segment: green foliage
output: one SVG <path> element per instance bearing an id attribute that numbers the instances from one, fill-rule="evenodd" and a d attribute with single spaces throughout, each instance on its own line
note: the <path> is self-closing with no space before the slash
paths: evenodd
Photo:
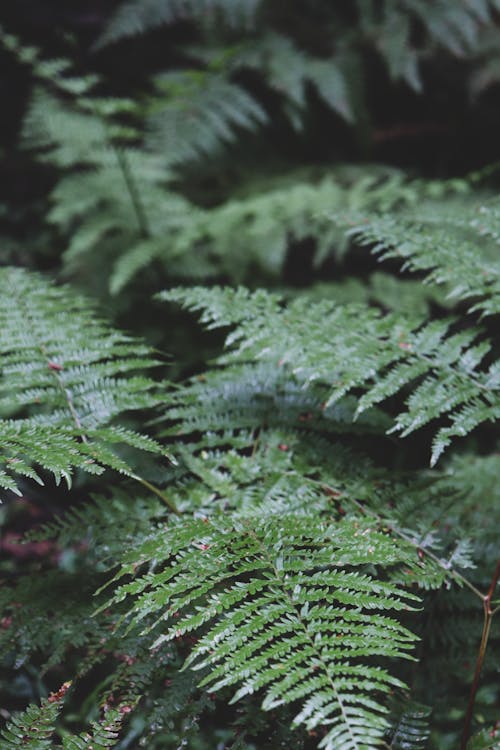
<path id="1" fill-rule="evenodd" d="M 107 44 L 121 38 L 142 33 L 149 28 L 188 19 L 204 19 L 208 16 L 218 20 L 221 16 L 224 21 L 234 24 L 242 23 L 247 24 L 251 23 L 261 0 L 203 0 L 199 1 L 187 0 L 147 0 L 143 2 L 132 0 L 120 6 L 107 30 L 101 37 L 100 44 Z"/>
<path id="2" fill-rule="evenodd" d="M 61 709 L 61 700 L 68 688 L 70 683 L 65 683 L 59 692 L 52 695 L 39 706 L 30 705 L 23 713 L 15 717 L 2 733 L 5 750 L 13 750 L 20 747 L 30 750 L 47 750 L 54 747 L 53 738 L 57 716 Z M 111 710 L 100 722 L 93 722 L 90 732 L 85 732 L 78 735 L 65 734 L 61 743 L 56 745 L 66 750 L 106 750 L 116 746 L 119 731 L 122 724 L 125 711 Z"/>
<path id="3" fill-rule="evenodd" d="M 403 211 L 396 215 L 385 214 L 367 218 L 352 217 L 348 223 L 355 224 L 347 233 L 361 244 L 371 246 L 372 251 L 384 259 L 395 258 L 402 261 L 403 268 L 416 272 L 425 272 L 427 280 L 445 287 L 449 298 L 472 301 L 471 312 L 479 311 L 484 315 L 498 314 L 500 288 L 499 271 L 496 259 L 500 237 L 499 213 L 496 200 L 470 206 L 465 202 L 459 202 L 458 206 L 449 200 L 444 204 L 435 201 L 426 206 L 419 206 L 417 210 Z"/>
<path id="4" fill-rule="evenodd" d="M 129 474 L 131 469 L 109 447 L 114 444 L 124 444 L 145 450 L 158 451 L 158 445 L 152 440 L 122 426 L 108 425 L 116 416 L 131 409 L 146 409 L 157 402 L 153 381 L 142 375 L 133 375 L 133 371 L 142 370 L 155 364 L 148 349 L 124 334 L 112 331 L 94 315 L 88 302 L 66 289 L 56 287 L 41 277 L 16 268 L 3 268 L 0 273 L 1 300 L 0 305 L 0 346 L 2 357 L 1 400 L 3 465 L 0 483 L 3 488 L 19 492 L 12 474 L 42 481 L 33 464 L 53 474 L 58 482 L 63 476 L 69 483 L 73 467 L 98 474 L 107 466 Z"/>
<path id="5" fill-rule="evenodd" d="M 482 730 L 479 734 L 475 735 L 470 741 L 467 746 L 467 750 L 494 750 L 499 747 L 499 741 L 495 738 L 496 730 L 486 731 L 488 730 Z"/>
<path id="6" fill-rule="evenodd" d="M 167 163 L 174 164 L 216 153 L 219 147 L 236 140 L 239 129 L 254 130 L 257 124 L 266 122 L 267 118 L 261 106 L 240 87 L 234 85 L 223 75 L 210 74 L 203 71 L 190 70 L 180 73 L 167 73 L 156 79 L 155 83 L 158 94 L 152 107 L 154 113 L 149 120 L 149 132 L 147 141 L 153 150 L 163 155 Z M 165 106 L 161 105 L 165 96 Z"/>
<path id="7" fill-rule="evenodd" d="M 57 716 L 61 708 L 60 701 L 44 701 L 40 707 L 31 705 L 20 716 L 16 716 L 1 734 L 2 742 L 6 743 L 5 747 L 9 750 L 20 747 L 27 747 L 31 750 L 49 750 Z"/>
<path id="8" fill-rule="evenodd" d="M 445 414 L 451 424 L 439 430 L 434 440 L 431 464 L 435 463 L 453 437 L 466 435 L 482 422 L 498 418 L 498 362 L 493 362 L 485 372 L 478 367 L 491 349 L 491 344 L 482 338 L 479 328 L 454 332 L 450 321 L 419 322 L 396 315 L 384 315 L 367 307 L 339 306 L 329 302 L 312 304 L 306 299 L 297 299 L 285 307 L 277 297 L 260 290 L 252 294 L 245 290 L 195 288 L 166 292 L 160 296 L 164 301 L 179 300 L 189 309 L 203 310 L 202 321 L 215 328 L 239 324 L 228 336 L 227 343 L 235 348 L 221 362 L 264 359 L 279 367 L 286 363 L 302 383 L 317 381 L 330 385 L 326 405 L 334 403 L 354 389 L 366 390 L 356 410 L 360 413 L 416 383 L 406 400 L 407 409 L 396 417 L 393 429 L 405 436 Z"/>
<path id="9" fill-rule="evenodd" d="M 41 35 L 13 9 L 0 43 L 19 96 L 5 111 L 13 132 L 1 143 L 6 169 L 0 277 L 0 462 L 6 502 L 0 507 L 0 742 L 9 748 L 253 750 L 384 750 L 457 750 L 482 631 L 490 636 L 468 737 L 470 747 L 495 748 L 498 716 L 498 593 L 485 597 L 495 586 L 499 515 L 498 396 L 499 232 L 495 166 L 448 180 L 485 163 L 482 150 L 470 162 L 452 157 L 472 129 L 471 143 L 498 119 L 487 88 L 497 82 L 499 2 L 406 0 L 342 2 L 253 0 L 130 0 L 116 3 L 107 20 L 97 6 Z M 95 313 L 95 297 L 116 322 L 112 328 Z M 199 330 L 188 311 L 199 312 L 205 331 Z"/>
<path id="10" fill-rule="evenodd" d="M 199 2 L 176 0 L 130 0 L 119 7 L 99 41 L 102 46 L 124 38 L 144 33 L 150 29 L 184 20 L 195 21 L 210 45 L 215 29 L 224 40 L 224 33 L 240 31 L 240 48 L 232 49 L 231 70 L 256 67 L 268 85 L 286 99 L 285 107 L 293 120 L 303 107 L 305 97 L 304 82 L 311 81 L 328 105 L 348 120 L 354 115 L 351 104 L 355 82 L 350 70 L 364 63 L 359 51 L 362 44 L 369 45 L 382 60 L 391 79 L 403 81 L 418 92 L 422 89 L 420 61 L 437 46 L 458 57 L 488 49 L 488 24 L 499 7 L 497 0 L 456 1 L 452 6 L 444 0 L 401 0 L 376 3 L 371 0 L 356 2 L 355 7 L 355 23 L 339 4 L 316 3 L 305 17 L 299 3 L 293 1 L 286 17 L 282 12 L 279 3 L 274 0 L 264 3 L 259 0 L 206 0 Z M 301 41 L 309 35 L 294 23 L 300 12 L 304 25 L 311 27 L 321 21 L 324 25 L 322 39 L 323 56 L 314 54 Z M 274 31 L 260 36 L 255 33 L 259 26 Z M 418 23 L 422 31 L 418 42 L 412 32 Z M 487 61 L 482 70 L 487 71 L 491 57 L 485 54 Z M 282 30 L 284 26 L 287 32 L 278 34 L 273 29 Z M 246 32 L 246 43 L 242 43 L 242 31 Z M 248 31 L 255 32 L 249 40 Z"/>
<path id="11" fill-rule="evenodd" d="M 154 262 L 160 263 L 168 277 L 201 280 L 224 276 L 236 283 L 250 278 L 256 273 L 267 279 L 276 279 L 284 268 L 290 243 L 311 239 L 315 241 L 314 262 L 318 267 L 342 241 L 342 233 L 328 218 L 332 209 L 351 211 L 376 208 L 382 210 L 418 202 L 422 188 L 418 183 L 410 183 L 403 174 L 380 169 L 358 180 L 356 174 L 329 173 L 321 169 L 310 175 L 300 173 L 287 175 L 265 190 L 259 189 L 209 209 L 194 205 L 169 187 L 172 178 L 155 156 L 142 150 L 114 145 L 109 136 L 109 119 L 94 112 L 81 112 L 41 91 L 33 99 L 24 131 L 24 146 L 38 149 L 43 160 L 67 171 L 52 192 L 48 222 L 69 239 L 64 255 L 66 275 L 94 277 L 99 269 L 109 276 L 109 290 L 115 295 Z M 173 127 L 163 109 L 156 117 L 162 129 L 161 142 L 152 143 L 155 151 L 180 158 L 186 148 L 194 152 L 200 145 L 185 123 Z M 193 120 L 204 138 L 211 138 L 210 131 L 203 127 L 207 116 L 198 116 L 190 105 Z M 210 90 L 202 79 L 193 78 L 190 84 L 198 86 L 203 97 L 210 95 Z M 236 111 L 232 99 L 222 92 L 219 100 L 232 112 Z M 189 87 L 177 82 L 184 97 Z M 197 253 L 198 263 L 192 264 L 192 253 Z M 174 140 L 165 141 L 167 129 Z"/>
<path id="12" fill-rule="evenodd" d="M 401 702 L 396 702 L 393 709 L 394 713 L 399 714 L 397 723 L 393 725 L 390 738 L 390 747 L 396 750 L 416 750 L 426 747 L 429 737 L 429 720 L 431 712 L 428 707 L 405 700 Z"/>
<path id="13" fill-rule="evenodd" d="M 264 708 L 269 710 L 296 700 L 303 705 L 293 722 L 314 729 L 325 724 L 331 727 L 319 746 L 328 747 L 362 748 L 376 742 L 385 724 L 375 697 L 379 691 L 386 692 L 398 682 L 379 667 L 369 667 L 371 657 L 403 657 L 414 639 L 409 631 L 383 612 L 409 608 L 408 599 L 417 599 L 389 584 L 362 573 L 366 566 L 389 568 L 399 564 L 414 565 L 414 549 L 397 549 L 391 539 L 356 522 L 332 526 L 317 519 L 285 515 L 263 520 L 251 516 L 229 525 L 222 520 L 197 520 L 147 540 L 145 545 L 134 551 L 133 562 L 124 565 L 122 575 L 154 560 L 167 563 L 165 572 L 152 577 L 148 573 L 136 582 L 119 587 L 114 602 L 122 601 L 124 595 L 140 597 L 132 612 L 134 623 L 149 615 L 159 615 L 162 623 L 170 617 L 172 625 L 156 639 L 155 646 L 211 624 L 194 647 L 187 664 L 211 669 L 201 684 L 217 689 L 242 683 L 232 701 L 264 689 Z M 194 581 L 191 570 L 200 571 Z"/>

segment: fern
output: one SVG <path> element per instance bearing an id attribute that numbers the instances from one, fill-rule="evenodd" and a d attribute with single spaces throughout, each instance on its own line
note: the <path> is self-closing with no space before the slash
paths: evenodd
<path id="1" fill-rule="evenodd" d="M 165 74 L 156 80 L 157 91 L 163 93 L 155 98 L 153 107 L 156 113 L 150 118 L 148 143 L 153 150 L 163 155 L 167 163 L 174 164 L 198 157 L 216 154 L 220 145 L 234 141 L 239 129 L 255 130 L 256 124 L 266 123 L 266 115 L 262 107 L 240 87 L 233 84 L 223 76 L 196 70 L 188 70 L 180 73 L 171 73 Z M 165 105 L 162 107 L 162 100 L 165 96 Z"/>
<path id="2" fill-rule="evenodd" d="M 41 89 L 32 101 L 24 129 L 24 145 L 37 150 L 41 159 L 66 170 L 51 194 L 51 205 L 46 219 L 68 239 L 64 257 L 66 275 L 95 279 L 97 273 L 115 296 L 141 272 L 158 262 L 171 278 L 194 278 L 198 281 L 223 275 L 236 282 L 245 281 L 257 267 L 263 278 L 276 278 L 284 268 L 290 243 L 314 238 L 314 263 L 318 267 L 334 252 L 339 257 L 345 247 L 341 230 L 329 220 L 330 210 L 385 209 L 418 202 L 423 187 L 396 172 L 377 170 L 357 181 L 355 171 L 352 176 L 321 171 L 319 177 L 293 173 L 277 180 L 275 185 L 209 209 L 196 206 L 171 189 L 172 176 L 153 154 L 115 144 L 109 132 L 109 118 L 70 106 Z M 194 116 L 195 107 L 190 92 L 193 87 L 204 100 L 211 97 L 210 85 L 205 85 L 204 73 L 192 73 L 190 87 L 182 87 L 169 106 L 172 117 L 166 112 L 158 116 L 157 142 L 155 148 L 169 162 L 194 156 L 200 148 L 210 152 L 221 138 L 232 137 L 226 127 L 206 127 L 207 113 Z M 231 96 L 221 93 L 213 100 L 227 111 L 234 123 L 239 117 L 240 106 L 233 106 Z M 201 135 L 201 142 L 185 123 L 175 124 L 184 110 L 183 100 Z M 214 86 L 228 86 L 241 98 L 235 87 L 221 78 Z M 197 252 L 198 262 L 194 265 L 190 255 Z"/>
<path id="3" fill-rule="evenodd" d="M 414 703 L 408 700 L 396 702 L 392 710 L 399 715 L 397 722 L 391 729 L 390 737 L 388 739 L 388 746 L 394 750 L 417 750 L 427 747 L 427 743 L 430 735 L 429 724 L 429 719 L 431 711 L 428 707 Z"/>
<path id="4" fill-rule="evenodd" d="M 364 217 L 362 223 L 352 216 L 350 220 L 354 225 L 347 233 L 363 245 L 371 245 L 374 253 L 378 254 L 382 259 L 395 258 L 402 261 L 404 268 L 416 272 L 426 272 L 428 281 L 437 284 L 444 285 L 449 297 L 472 301 L 471 311 L 480 311 L 484 316 L 498 313 L 500 298 L 499 270 L 496 261 L 500 231 L 496 201 L 490 201 L 482 205 L 469 207 L 465 204 L 460 211 L 454 210 L 453 205 L 445 207 L 433 204 L 407 214 L 374 216 L 370 218 Z"/>
<path id="5" fill-rule="evenodd" d="M 7 124 L 25 118 L 20 140 L 4 141 L 6 168 L 23 187 L 1 204 L 5 240 L 0 273 L 0 410 L 4 504 L 0 511 L 0 713 L 5 747 L 124 748 L 230 747 L 234 750 L 428 748 L 455 750 L 463 721 L 462 745 L 495 747 L 498 692 L 497 574 L 499 366 L 495 325 L 498 308 L 498 214 L 494 166 L 465 178 L 429 182 L 417 175 L 463 172 L 464 160 L 433 164 L 431 144 L 404 155 L 419 173 L 365 164 L 392 151 L 394 141 L 443 128 L 452 143 L 455 119 L 483 128 L 491 122 L 491 100 L 470 101 L 496 80 L 498 1 L 362 0 L 356 3 L 237 0 L 127 0 L 116 5 L 91 54 L 78 18 L 70 35 L 59 22 L 37 50 L 22 37 L 43 39 L 20 18 L 12 23 L 20 38 L 0 30 L 2 52 L 21 84 L 18 105 L 6 107 Z M 102 322 L 86 299 L 25 268 L 44 268 L 102 299 L 119 325 L 143 331 L 158 348 L 174 352 L 169 373 L 186 379 L 180 384 L 156 383 L 144 374 L 159 362 L 148 347 Z M 454 118 L 427 103 L 423 83 L 439 69 Z M 172 303 L 158 311 L 147 300 L 173 282 L 209 285 L 166 291 L 159 298 L 200 312 L 208 336 Z M 479 689 L 473 679 L 481 630 L 490 640 Z M 36 486 L 51 477 L 76 481 L 73 491 Z M 76 686 L 62 708 L 65 689 L 34 705 L 66 678 Z M 339 155 L 364 161 L 359 167 L 338 165 Z M 463 720 L 472 683 L 472 723 Z M 412 112 L 432 112 L 437 122 L 425 123 Z M 413 102 L 400 123 L 399 101 Z M 433 433 L 432 467 L 424 466 Z M 436 76 L 431 96 L 441 96 Z"/>
<path id="6" fill-rule="evenodd" d="M 61 707 L 59 701 L 44 701 L 41 706 L 29 706 L 21 716 L 14 717 L 8 726 L 4 729 L 0 735 L 5 748 L 9 750 L 20 747 L 26 747 L 30 750 L 50 750 L 52 743 L 51 739 L 53 735 L 55 722 Z"/>
<path id="7" fill-rule="evenodd" d="M 39 706 L 30 705 L 21 715 L 16 716 L 1 734 L 4 750 L 14 750 L 21 747 L 30 750 L 48 750 L 54 747 L 53 740 L 56 720 L 61 707 L 62 698 L 69 687 L 69 683 L 65 683 L 59 692 L 53 694 Z M 111 710 L 101 722 L 94 722 L 91 731 L 76 735 L 66 734 L 63 738 L 62 745 L 56 745 L 68 750 L 106 750 L 116 746 L 119 730 L 122 724 L 126 710 Z"/>
<path id="8" fill-rule="evenodd" d="M 307 84 L 313 84 L 325 103 L 347 120 L 351 121 L 354 115 L 349 97 L 349 87 L 341 66 L 335 59 L 312 58 L 309 54 L 302 50 L 288 37 L 275 33 L 269 33 L 261 38 L 247 44 L 233 64 L 243 68 L 248 68 L 264 75 L 266 82 L 272 90 L 285 98 L 285 110 L 292 123 L 298 130 L 302 125 L 302 117 L 307 108 L 308 101 L 307 92 Z"/>
<path id="9" fill-rule="evenodd" d="M 107 28 L 98 41 L 98 47 L 182 20 L 191 20 L 212 34 L 218 23 L 233 30 L 255 30 L 259 21 L 264 29 L 282 30 L 284 24 L 289 36 L 264 36 L 262 50 L 267 50 L 255 67 L 271 86 L 276 82 L 276 71 L 281 71 L 279 92 L 289 100 L 289 115 L 296 121 L 295 106 L 302 101 L 300 69 L 309 68 L 309 76 L 329 104 L 348 120 L 354 115 L 348 99 L 344 94 L 344 73 L 329 59 L 315 62 L 310 53 L 296 48 L 293 39 L 294 34 L 300 36 L 293 24 L 297 12 L 310 25 L 328 19 L 327 33 L 328 47 L 340 47 L 340 59 L 360 58 L 357 47 L 361 44 L 369 45 L 380 56 L 393 80 L 401 79 L 418 92 L 422 90 L 420 62 L 436 46 L 459 58 L 470 52 L 489 49 L 484 40 L 498 6 L 497 0 L 481 0 L 473 3 L 461 0 L 451 6 L 444 0 L 437 2 L 429 0 L 386 0 L 382 3 L 356 2 L 355 22 L 347 22 L 341 8 L 333 6 L 329 9 L 310 7 L 305 17 L 301 7 L 292 2 L 288 25 L 280 18 L 279 5 L 272 2 L 263 5 L 259 0 L 204 0 L 200 3 L 189 0 L 129 0 L 121 5 L 111 19 Z M 237 67 L 253 66 L 257 58 L 248 57 L 244 49 Z M 421 32 L 417 44 L 414 30 L 419 24 Z M 356 87 L 355 80 L 348 80 L 350 90 Z"/>
<path id="10" fill-rule="evenodd" d="M 133 371 L 153 366 L 155 362 L 146 348 L 127 336 L 114 332 L 93 315 L 87 302 L 66 289 L 55 287 L 38 275 L 14 268 L 0 270 L 1 300 L 0 304 L 2 368 L 1 391 L 3 467 L 0 486 L 17 492 L 14 474 L 41 481 L 38 471 L 30 466 L 33 462 L 59 479 L 63 476 L 69 483 L 73 467 L 98 474 L 107 466 L 130 474 L 126 463 L 109 449 L 112 444 L 124 444 L 144 450 L 157 451 L 159 446 L 152 440 L 122 426 L 107 426 L 113 418 L 125 411 L 150 407 L 157 401 L 153 381 L 141 375 L 132 375 Z"/>
<path id="11" fill-rule="evenodd" d="M 256 12 L 260 4 L 260 0 L 217 0 L 162 0 L 147 0 L 143 3 L 136 0 L 130 0 L 121 6 L 113 16 L 105 32 L 99 40 L 99 45 L 109 44 L 121 38 L 143 33 L 148 29 L 163 25 L 171 24 L 186 19 L 207 20 L 207 16 L 215 20 L 223 19 L 228 24 L 249 26 L 253 23 Z"/>
<path id="12" fill-rule="evenodd" d="M 142 565 L 159 555 L 168 565 L 163 573 L 145 576 L 118 589 L 114 602 L 119 602 L 124 596 L 139 595 L 133 614 L 134 623 L 151 614 L 157 614 L 160 622 L 172 618 L 171 627 L 157 638 L 156 645 L 209 625 L 193 650 L 187 664 L 212 670 L 202 683 L 214 689 L 242 683 L 233 700 L 263 688 L 265 709 L 303 699 L 303 706 L 293 721 L 304 724 L 310 729 L 325 724 L 329 729 L 320 747 L 370 748 L 385 726 L 375 695 L 399 683 L 382 668 L 360 664 L 371 656 L 404 658 L 414 638 L 396 621 L 381 612 L 407 608 L 415 597 L 360 572 L 354 572 L 357 566 L 413 564 L 413 556 L 395 548 L 393 541 L 357 522 L 335 526 L 312 519 L 284 516 L 277 521 L 252 517 L 228 525 L 224 520 L 194 521 L 147 541 L 133 556 Z M 132 572 L 132 566 L 125 564 L 122 574 Z M 194 569 L 201 571 L 194 581 L 190 572 Z M 331 644 L 332 633 L 341 641 Z M 377 609 L 381 614 L 367 613 Z"/>
<path id="13" fill-rule="evenodd" d="M 227 340 L 228 345 L 240 344 L 221 361 L 232 362 L 250 358 L 267 360 L 279 365 L 287 362 L 301 382 L 320 381 L 330 385 L 327 403 L 332 404 L 356 387 L 367 390 L 359 401 L 358 412 L 374 406 L 416 381 L 416 386 L 407 400 L 407 410 L 398 415 L 393 429 L 405 436 L 439 416 L 446 415 L 451 423 L 449 427 L 442 427 L 435 437 L 431 462 L 435 463 L 453 437 L 465 435 L 482 422 L 498 418 L 497 374 L 498 366 L 495 361 L 485 372 L 478 367 L 491 348 L 487 340 L 476 343 L 481 331 L 474 329 L 453 334 L 449 321 L 436 321 L 426 324 L 389 315 L 383 316 L 371 310 L 354 306 L 334 307 L 329 303 L 309 304 L 307 300 L 296 300 L 286 308 L 282 307 L 278 297 L 259 291 L 252 294 L 243 289 L 235 290 L 199 289 L 164 292 L 161 299 L 182 301 L 188 308 L 204 310 L 201 320 L 213 327 L 240 324 Z M 352 332 L 346 340 L 345 330 Z"/>
<path id="14" fill-rule="evenodd" d="M 472 738 L 471 739 L 467 746 L 467 750 L 497 750 L 500 745 L 499 741 L 496 738 L 497 731 L 494 729 L 489 731 L 483 730 Z"/>

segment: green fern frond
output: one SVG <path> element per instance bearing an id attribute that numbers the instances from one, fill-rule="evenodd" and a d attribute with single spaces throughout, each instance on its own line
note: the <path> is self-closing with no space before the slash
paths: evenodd
<path id="1" fill-rule="evenodd" d="M 263 75 L 267 84 L 284 99 L 286 112 L 292 123 L 298 129 L 302 127 L 302 115 L 307 108 L 307 84 L 313 84 L 321 97 L 330 107 L 348 121 L 352 121 L 353 113 L 349 96 L 349 88 L 342 69 L 334 58 L 322 59 L 313 57 L 299 48 L 291 38 L 277 33 L 268 32 L 260 38 L 244 46 L 233 62 L 235 68 L 249 68 Z"/>
<path id="2" fill-rule="evenodd" d="M 414 553 L 394 544 L 394 540 L 357 520 L 334 525 L 313 517 L 286 515 L 277 519 L 254 517 L 227 522 L 223 517 L 188 521 L 149 538 L 123 566 L 120 576 L 130 574 L 155 559 L 167 566 L 160 573 L 148 572 L 118 588 L 113 600 L 117 603 L 130 596 L 135 600 L 129 616 L 135 625 L 155 614 L 158 620 L 146 628 L 168 628 L 156 638 L 156 646 L 205 627 L 186 664 L 210 670 L 202 682 L 213 690 L 239 685 L 233 701 L 263 689 L 265 710 L 299 701 L 303 706 L 294 721 L 311 729 L 325 724 L 328 732 L 319 747 L 370 749 L 382 735 L 386 722 L 379 697 L 401 683 L 381 666 L 370 666 L 373 658 L 408 658 L 415 637 L 389 613 L 409 609 L 418 598 L 365 572 L 367 566 L 388 569 L 401 564 L 415 566 Z"/>
<path id="3" fill-rule="evenodd" d="M 111 19 L 107 28 L 98 41 L 98 47 L 112 43 L 120 39 L 141 34 L 150 29 L 188 19 L 207 21 L 221 19 L 231 26 L 243 26 L 248 27 L 253 25 L 256 13 L 262 0 L 130 0 L 121 5 Z"/>
<path id="4" fill-rule="evenodd" d="M 416 0 L 416 2 L 407 3 L 403 2 L 402 6 L 409 5 L 411 10 L 424 26 L 432 39 L 457 56 L 461 55 L 476 44 L 481 24 L 489 20 L 496 5 L 495 0 L 488 2 L 470 3 L 463 0 L 451 6 L 444 0 L 433 2 L 429 0 Z"/>
<path id="5" fill-rule="evenodd" d="M 316 180 L 307 179 L 301 174 L 292 173 L 279 180 L 277 185 L 228 201 L 217 207 L 203 210 L 185 203 L 183 211 L 178 199 L 171 201 L 167 193 L 162 195 L 164 209 L 157 233 L 164 237 L 167 232 L 170 241 L 147 240 L 134 245 L 124 253 L 122 241 L 121 255 L 116 261 L 109 282 L 114 293 L 120 291 L 138 272 L 156 260 L 162 264 L 168 276 L 200 280 L 225 275 L 237 283 L 244 281 L 257 269 L 264 278 L 277 278 L 283 270 L 290 242 L 314 238 L 314 264 L 318 266 L 333 253 L 341 256 L 345 244 L 342 231 L 329 220 L 328 214 L 333 205 L 345 209 L 391 207 L 399 204 L 417 202 L 419 194 L 418 186 L 407 182 L 401 174 L 383 175 L 376 172 L 359 181 L 345 182 L 341 175 L 327 173 Z M 67 203 L 69 185 L 64 181 L 54 195 L 63 210 Z M 135 170 L 137 180 L 146 197 L 150 189 L 139 170 Z M 154 229 L 157 225 L 157 211 L 148 211 Z M 197 264 L 192 263 L 192 252 L 197 253 Z M 100 211 L 105 218 L 110 212 Z"/>
<path id="6" fill-rule="evenodd" d="M 64 750 L 107 750 L 114 747 L 118 744 L 120 730 L 125 717 L 132 710 L 132 706 L 122 706 L 117 710 L 110 709 L 106 714 L 102 720 L 93 722 L 90 731 L 84 732 L 77 736 L 64 735 L 62 746 Z"/>
<path id="7" fill-rule="evenodd" d="M 166 417 L 174 423 L 169 432 L 172 436 L 198 432 L 202 435 L 219 431 L 281 427 L 293 431 L 302 429 L 325 436 L 336 434 L 350 433 L 377 434 L 390 426 L 390 420 L 381 412 L 374 409 L 363 414 L 358 422 L 354 423 L 357 401 L 351 396 L 327 407 L 328 390 L 320 385 L 305 390 L 300 380 L 295 380 L 292 373 L 285 367 L 277 368 L 267 362 L 233 367 L 228 370 L 209 371 L 202 379 L 194 378 L 180 390 L 172 393 Z"/>
<path id="8" fill-rule="evenodd" d="M 479 328 L 453 333 L 449 320 L 422 323 L 400 316 L 382 315 L 376 311 L 358 306 L 335 306 L 328 302 L 310 304 L 308 300 L 296 299 L 285 308 L 278 297 L 261 290 L 251 293 L 244 289 L 193 288 L 162 293 L 160 299 L 180 302 L 189 309 L 202 311 L 201 320 L 209 328 L 237 325 L 225 342 L 232 349 L 220 362 L 227 363 L 256 359 L 266 360 L 277 366 L 287 365 L 303 383 L 319 381 L 330 386 L 327 404 L 334 403 L 354 389 L 361 388 L 367 392 L 359 399 L 358 414 L 403 390 L 412 388 L 406 402 L 407 409 L 396 417 L 393 429 L 405 436 L 437 418 L 446 416 L 451 425 L 440 428 L 434 440 L 431 463 L 434 464 L 453 438 L 466 435 L 482 422 L 496 420 L 500 415 L 498 366 L 495 361 L 485 372 L 480 365 L 492 346 L 487 340 L 477 341 L 481 333 Z"/>
<path id="9" fill-rule="evenodd" d="M 28 750 L 50 750 L 55 747 L 53 740 L 56 729 L 56 722 L 62 707 L 61 702 L 63 697 L 69 686 L 66 682 L 59 692 L 53 694 L 39 706 L 31 705 L 21 714 L 14 717 L 0 735 L 2 742 L 2 750 L 14 750 L 19 747 Z M 118 739 L 118 734 L 126 714 L 131 708 L 122 706 L 122 710 L 110 710 L 103 720 L 93 722 L 90 732 L 84 732 L 79 735 L 64 734 L 61 746 L 65 750 L 106 750 L 116 746 Z"/>
<path id="10" fill-rule="evenodd" d="M 393 713 L 397 715 L 397 719 L 391 729 L 387 742 L 387 746 L 394 750 L 424 750 L 427 748 L 430 735 L 429 721 L 432 709 L 407 699 L 403 699 L 398 702 L 395 701 L 393 708 Z"/>
<path id="11" fill-rule="evenodd" d="M 159 447 L 154 441 L 123 427 L 109 425 L 113 418 L 128 410 L 149 408 L 157 402 L 153 381 L 133 372 L 154 366 L 150 351 L 130 337 L 112 330 L 94 315 L 89 304 L 68 289 L 54 286 L 39 275 L 13 268 L 0 269 L 0 350 L 3 356 L 0 386 L 0 407 L 3 418 L 2 425 L 3 472 L 0 481 L 2 487 L 16 491 L 12 474 L 23 475 L 40 481 L 37 471 L 31 468 L 32 463 L 40 465 L 59 479 L 64 476 L 69 482 L 73 467 L 99 474 L 106 465 L 126 473 L 128 465 L 109 449 L 111 444 L 126 444 L 142 450 L 158 451 Z"/>
<path id="12" fill-rule="evenodd" d="M 43 700 L 40 706 L 29 705 L 25 711 L 12 717 L 11 721 L 0 734 L 2 742 L 2 750 L 14 750 L 21 747 L 27 750 L 50 750 L 54 747 L 52 740 L 55 730 L 55 725 L 62 707 L 62 700 L 71 683 L 65 683 L 58 693 L 53 694 L 47 699 Z"/>
<path id="13" fill-rule="evenodd" d="M 484 315 L 498 314 L 500 307 L 500 269 L 497 259 L 500 236 L 500 214 L 495 201 L 471 207 L 467 201 L 454 206 L 451 200 L 450 205 L 430 204 L 414 211 L 376 216 L 351 217 L 349 223 L 354 224 L 347 234 L 360 244 L 372 246 L 372 251 L 384 259 L 394 258 L 401 261 L 403 269 L 426 274 L 428 282 L 444 286 L 450 299 L 472 301 L 471 311 L 479 310 Z"/>
<path id="14" fill-rule="evenodd" d="M 63 169 L 77 165 L 87 163 L 89 159 L 104 158 L 105 134 L 102 123 L 90 113 L 80 112 L 62 106 L 54 96 L 40 88 L 35 91 L 23 124 L 22 139 L 25 148 L 42 151 L 41 158 L 46 161 L 54 162 Z M 92 200 L 96 198 L 92 196 L 87 197 Z"/>
<path id="15" fill-rule="evenodd" d="M 375 46 L 387 66 L 390 75 L 393 80 L 401 79 L 418 92 L 422 92 L 422 82 L 419 65 L 427 50 L 433 50 L 437 47 L 444 49 L 452 55 L 461 58 L 466 54 L 481 47 L 481 37 L 498 7 L 496 0 L 483 0 L 471 3 L 466 0 L 459 0 L 451 5 L 444 0 L 410 0 L 400 0 L 394 3 L 387 0 L 376 7 L 373 3 L 359 4 L 360 10 L 359 22 L 366 39 L 375 39 Z M 412 32 L 417 24 L 422 28 L 421 44 L 415 44 Z"/>
<path id="16" fill-rule="evenodd" d="M 230 82 L 223 74 L 197 70 L 187 70 L 164 74 L 156 79 L 157 95 L 153 104 L 155 112 L 150 119 L 147 142 L 156 153 L 161 154 L 168 164 L 177 164 L 203 156 L 210 156 L 217 153 L 223 145 L 235 141 L 238 130 L 253 130 L 267 121 L 267 115 L 259 103 L 240 86 Z"/>

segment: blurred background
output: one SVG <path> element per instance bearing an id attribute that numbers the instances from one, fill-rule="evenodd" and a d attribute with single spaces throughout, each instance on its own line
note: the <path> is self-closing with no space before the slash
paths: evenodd
<path id="1" fill-rule="evenodd" d="M 91 296 L 112 322 L 144 338 L 164 354 L 163 374 L 175 381 L 201 371 L 222 346 L 219 333 L 202 333 L 192 317 L 170 306 L 160 315 L 150 300 L 157 291 L 180 284 L 236 284 L 280 290 L 284 295 L 368 302 L 380 308 L 441 317 L 454 304 L 389 261 L 381 268 L 376 258 L 345 235 L 345 222 L 368 211 L 412 210 L 424 200 L 461 200 L 473 183 L 486 197 L 497 193 L 500 147 L 500 0 L 43 0 L 17 0 L 0 8 L 0 262 L 41 270 Z M 51 566 L 66 572 L 76 570 L 80 550 L 70 546 L 63 554 L 48 542 L 16 543 L 22 533 L 51 518 L 65 505 L 61 489 L 0 507 L 0 580 Z M 10 651 L 0 670 L 0 718 L 47 694 L 65 676 L 39 655 L 28 660 L 30 633 L 26 631 L 24 648 L 13 657 Z M 94 691 L 106 680 L 106 665 L 81 688 L 67 722 L 77 727 L 95 715 Z M 208 719 L 204 737 L 191 740 L 193 749 L 223 747 L 228 734 L 219 715 Z M 429 435 L 409 439 L 401 459 L 405 467 L 427 467 Z M 443 711 L 436 748 L 456 748 L 454 717 Z M 120 748 L 144 746 L 139 718 Z M 175 733 L 150 741 L 149 748 L 175 748 Z M 484 705 L 492 707 L 492 686 L 484 688 Z M 0 628 L 8 633 L 12 620 L 0 615 Z M 76 485 L 83 497 L 90 489 Z"/>

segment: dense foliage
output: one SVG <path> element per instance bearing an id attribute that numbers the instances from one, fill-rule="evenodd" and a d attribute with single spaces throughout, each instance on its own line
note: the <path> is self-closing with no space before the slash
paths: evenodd
<path id="1" fill-rule="evenodd" d="M 54 0 L 42 8 L 26 0 L 0 12 L 0 56 L 4 64 L 0 272 L 0 749 L 147 750 L 314 750 L 493 750 L 500 747 L 499 521 L 500 315 L 500 211 L 497 176 L 500 67 L 500 4 L 494 0 L 289 0 L 124 0 L 66 5 Z"/>

